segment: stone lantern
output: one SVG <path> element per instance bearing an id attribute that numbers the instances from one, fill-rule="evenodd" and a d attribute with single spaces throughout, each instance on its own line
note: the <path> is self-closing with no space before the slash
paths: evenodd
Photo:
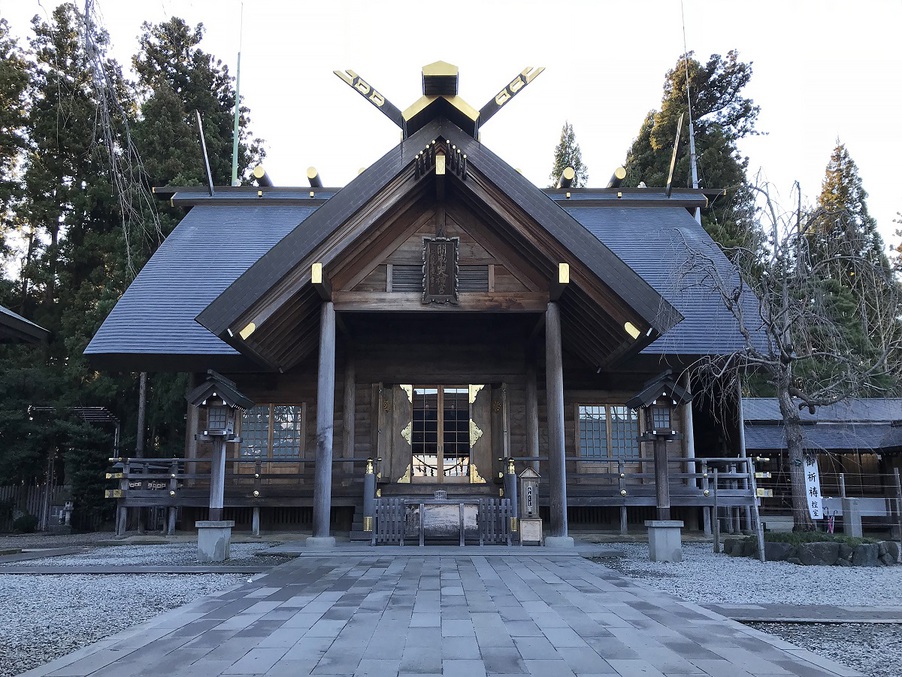
<path id="1" fill-rule="evenodd" d="M 649 531 L 649 542 L 650 556 L 653 561 L 681 561 L 681 539 L 680 532 L 684 522 L 671 519 L 667 443 L 683 439 L 681 434 L 671 428 L 676 408 L 692 399 L 687 390 L 678 384 L 671 371 L 667 370 L 644 385 L 642 390 L 627 402 L 627 406 L 643 413 L 645 432 L 640 435 L 639 442 L 653 442 L 654 456 L 657 519 L 644 522 Z"/>
<path id="2" fill-rule="evenodd" d="M 239 410 L 247 410 L 255 403 L 240 392 L 235 383 L 210 369 L 206 381 L 185 396 L 189 404 L 205 411 L 207 423 L 202 433 L 196 435 L 196 440 L 213 442 L 213 452 L 211 463 L 209 510 L 209 519 L 195 522 L 198 533 L 198 560 L 204 562 L 217 562 L 229 559 L 231 530 L 234 525 L 234 520 L 223 520 L 225 460 L 226 444 L 242 441 L 235 434 L 235 424 Z"/>

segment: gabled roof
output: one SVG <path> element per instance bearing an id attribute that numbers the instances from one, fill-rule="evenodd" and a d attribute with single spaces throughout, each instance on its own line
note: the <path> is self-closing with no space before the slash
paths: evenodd
<path id="1" fill-rule="evenodd" d="M 314 330 L 320 302 L 311 288 L 310 266 L 315 260 L 327 267 L 402 201 L 425 190 L 435 178 L 429 171 L 424 176 L 414 169 L 418 154 L 437 141 L 450 153 L 452 148 L 466 157 L 467 176 L 448 176 L 458 194 L 543 270 L 548 281 L 555 275 L 559 261 L 578 266 L 582 278 L 563 302 L 563 317 L 568 317 L 566 304 L 571 304 L 570 321 L 581 318 L 586 326 L 571 331 L 596 345 L 585 351 L 591 364 L 600 365 L 646 343 L 682 318 L 646 281 L 517 172 L 452 123 L 442 118 L 432 121 L 365 171 L 250 267 L 199 314 L 196 320 L 228 344 L 273 368 L 290 368 L 316 347 Z M 628 336 L 623 326 L 629 321 L 641 330 L 638 336 Z M 595 306 L 586 303 L 585 294 L 595 299 Z M 602 312 L 596 310 L 603 297 Z"/>
<path id="2" fill-rule="evenodd" d="M 17 343 L 21 342 L 36 343 L 47 340 L 51 332 L 0 305 L 0 342 L 7 343 Z"/>

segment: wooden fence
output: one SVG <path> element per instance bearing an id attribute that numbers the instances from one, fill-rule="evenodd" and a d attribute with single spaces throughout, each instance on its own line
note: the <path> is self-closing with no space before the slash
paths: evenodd
<path id="1" fill-rule="evenodd" d="M 13 485 L 11 486 L 0 486 L 0 533 L 7 533 L 12 531 L 15 518 L 22 514 L 29 514 L 38 518 L 38 530 L 47 530 L 49 526 L 53 526 L 62 523 L 63 516 L 59 510 L 54 511 L 54 507 L 58 508 L 64 505 L 71 491 L 68 486 L 59 485 L 50 487 L 49 497 L 46 485 Z"/>

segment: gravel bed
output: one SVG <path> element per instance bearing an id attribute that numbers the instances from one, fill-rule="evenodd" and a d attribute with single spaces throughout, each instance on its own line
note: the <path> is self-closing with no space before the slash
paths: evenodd
<path id="1" fill-rule="evenodd" d="M 0 573 L 4 566 L 86 566 L 109 567 L 113 570 L 119 566 L 197 566 L 197 544 L 185 542 L 161 545 L 119 545 L 95 548 L 85 553 L 79 554 L 23 560 L 6 565 L 0 564 Z M 275 566 L 285 562 L 286 558 L 275 556 L 256 556 L 255 553 L 273 547 L 276 543 L 259 542 L 247 543 L 234 543 L 230 545 L 230 559 L 226 564 L 233 565 Z"/>
<path id="2" fill-rule="evenodd" d="M 245 581 L 249 578 L 238 574 L 162 575 L 154 574 L 124 575 L 4 575 L 0 571 L 0 677 L 10 677 L 48 662 L 124 629 L 143 622 L 169 609 L 180 606 L 217 591 Z"/>
<path id="3" fill-rule="evenodd" d="M 820 566 L 800 566 L 782 562 L 762 562 L 751 558 L 738 558 L 714 554 L 710 543 L 683 543 L 683 563 L 650 562 L 647 544 L 619 543 L 611 546 L 623 556 L 597 560 L 602 564 L 646 585 L 698 604 L 824 604 L 840 606 L 902 606 L 902 566 L 871 568 Z M 890 624 L 749 623 L 750 626 L 875 677 L 897 674 L 902 663 L 902 626 Z"/>

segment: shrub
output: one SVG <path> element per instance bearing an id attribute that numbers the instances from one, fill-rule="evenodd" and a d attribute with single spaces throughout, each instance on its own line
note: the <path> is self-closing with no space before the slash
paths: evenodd
<path id="1" fill-rule="evenodd" d="M 27 513 L 19 516 L 13 522 L 13 531 L 16 533 L 33 533 L 37 529 L 39 519 L 35 516 Z"/>
<path id="2" fill-rule="evenodd" d="M 765 532 L 765 541 L 788 543 L 797 546 L 802 543 L 819 542 L 836 542 L 843 543 L 853 548 L 864 543 L 876 543 L 875 539 L 865 538 L 855 538 L 846 536 L 843 534 L 832 534 L 815 531 L 810 531 L 806 532 Z"/>

